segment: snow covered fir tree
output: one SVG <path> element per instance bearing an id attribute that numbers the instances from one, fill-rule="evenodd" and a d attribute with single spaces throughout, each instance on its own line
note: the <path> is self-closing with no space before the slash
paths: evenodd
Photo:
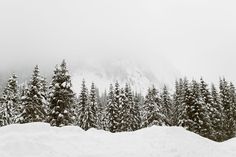
<path id="1" fill-rule="evenodd" d="M 2 126 L 16 123 L 16 120 L 19 113 L 19 98 L 18 87 L 17 78 L 15 74 L 12 74 L 12 75 L 9 79 L 5 88 L 3 92 L 3 95 L 1 99 L 0 117 L 1 118 L 0 122 Z"/>
<path id="2" fill-rule="evenodd" d="M 44 122 L 46 118 L 47 107 L 47 97 L 45 89 L 47 88 L 44 83 L 44 78 L 41 76 L 40 75 L 38 66 L 37 65 L 34 69 L 32 77 L 29 83 L 28 84 L 27 88 L 23 89 L 26 90 L 22 93 L 21 100 L 20 113 L 18 119 L 18 120 L 20 123 L 39 122 Z"/>
<path id="3" fill-rule="evenodd" d="M 75 111 L 74 100 L 75 95 L 72 89 L 72 87 L 71 78 L 67 69 L 67 68 L 65 60 L 63 60 L 60 66 L 56 66 L 50 87 L 49 88 L 49 105 L 48 122 L 53 126 L 62 126 L 74 124 L 75 118 Z"/>
<path id="4" fill-rule="evenodd" d="M 18 83 L 16 75 L 12 74 L 2 90 L 0 101 L 0 125 L 4 126 L 17 123 L 46 122 L 53 126 L 59 127 L 71 125 L 80 127 L 86 131 L 92 128 L 104 130 L 114 133 L 119 132 L 132 132 L 144 128 L 154 126 L 174 126 L 183 127 L 188 130 L 210 139 L 221 142 L 227 140 L 236 136 L 236 90 L 234 84 L 221 77 L 219 81 L 219 85 L 206 83 L 202 77 L 200 80 L 189 80 L 186 78 L 181 78 L 176 81 L 172 88 L 164 85 L 158 89 L 155 85 L 148 88 L 145 95 L 132 89 L 129 84 L 121 84 L 117 81 L 109 85 L 105 91 L 100 91 L 97 87 L 95 82 L 91 84 L 87 87 L 86 80 L 83 80 L 81 87 L 72 87 L 71 78 L 65 60 L 58 66 L 56 66 L 51 79 L 47 81 L 40 73 L 39 66 L 35 66 L 31 78 L 25 82 Z M 80 93 L 74 93 L 74 88 L 80 88 Z"/>

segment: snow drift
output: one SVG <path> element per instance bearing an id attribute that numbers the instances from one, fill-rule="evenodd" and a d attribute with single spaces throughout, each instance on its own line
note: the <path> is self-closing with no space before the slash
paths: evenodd
<path id="1" fill-rule="evenodd" d="M 92 129 L 86 132 L 78 127 L 67 127 L 61 128 L 51 127 L 47 124 L 41 123 L 30 123 L 32 124 L 16 125 L 12 125 L 0 128 L 0 156 L 3 157 L 91 157 L 95 156 L 110 157 L 147 157 L 151 156 L 174 157 L 232 157 L 236 156 L 236 149 L 235 151 L 236 142 L 234 139 L 225 143 L 217 143 L 201 137 L 193 133 L 187 131 L 182 128 L 172 127 L 152 127 L 134 132 L 113 134 L 108 132 Z"/>

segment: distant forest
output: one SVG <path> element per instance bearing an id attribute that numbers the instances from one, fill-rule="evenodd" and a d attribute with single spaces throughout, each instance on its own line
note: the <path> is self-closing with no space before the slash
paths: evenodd
<path id="1" fill-rule="evenodd" d="M 212 140 L 220 142 L 235 137 L 236 129 L 236 96 L 235 87 L 232 82 L 228 82 L 225 78 L 220 78 L 218 87 L 214 84 L 208 85 L 202 77 L 199 81 L 183 78 L 176 80 L 174 90 L 172 93 L 165 85 L 162 89 L 158 89 L 154 86 L 147 89 L 147 94 L 143 95 L 132 90 L 128 83 L 123 87 L 120 86 L 118 80 L 115 84 L 111 84 L 108 91 L 100 93 L 94 82 L 90 87 L 86 87 L 85 79 L 81 84 L 81 91 L 78 98 L 72 89 L 71 78 L 67 68 L 65 60 L 63 60 L 61 64 L 55 68 L 51 82 L 47 83 L 46 79 L 40 75 L 39 67 L 35 66 L 30 80 L 25 85 L 18 85 L 16 75 L 12 74 L 4 88 L 0 90 L 3 91 L 0 101 L 0 126 L 4 126 L 17 123 L 46 122 L 53 126 L 60 127 L 70 125 L 78 126 L 85 130 L 92 128 L 109 131 L 113 133 L 132 131 L 155 125 L 160 126 L 179 126 Z"/>

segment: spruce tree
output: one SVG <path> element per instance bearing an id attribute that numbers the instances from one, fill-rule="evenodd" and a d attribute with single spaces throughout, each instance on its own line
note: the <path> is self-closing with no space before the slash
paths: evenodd
<path id="1" fill-rule="evenodd" d="M 91 124 L 91 118 L 89 102 L 89 95 L 88 90 L 86 86 L 85 80 L 83 80 L 82 83 L 81 91 L 79 97 L 78 110 L 78 114 L 77 112 L 78 116 L 78 124 L 82 129 L 87 130 L 91 128 L 92 127 Z"/>
<path id="2" fill-rule="evenodd" d="M 121 88 L 120 93 L 119 103 L 120 105 L 118 106 L 119 114 L 119 123 L 120 123 L 118 131 L 120 132 L 123 131 L 129 131 L 130 129 L 130 111 L 129 100 L 125 91 L 123 88 Z"/>
<path id="3" fill-rule="evenodd" d="M 212 139 L 220 142 L 224 140 L 223 131 L 223 109 L 220 101 L 219 94 L 217 91 L 217 90 L 213 83 L 211 87 L 212 104 L 214 111 L 214 112 L 212 116 L 212 127 L 213 131 L 212 135 Z"/>
<path id="4" fill-rule="evenodd" d="M 99 101 L 98 104 L 98 112 L 97 110 L 98 116 L 97 114 L 98 118 L 98 129 L 108 130 L 107 127 L 107 112 L 108 105 L 107 98 L 108 100 L 106 89 L 105 92 L 101 94 L 101 97 L 99 97 L 98 93 L 97 96 Z"/>
<path id="5" fill-rule="evenodd" d="M 231 137 L 235 137 L 236 129 L 236 94 L 235 87 L 231 81 L 229 84 L 230 101 L 231 106 L 230 107 L 231 112 L 229 113 L 231 114 L 230 117 L 231 117 L 230 121 L 231 125 L 230 123 L 231 127 Z"/>
<path id="6" fill-rule="evenodd" d="M 144 98 L 141 93 L 139 93 L 135 92 L 134 95 L 135 109 L 138 113 L 140 115 L 136 116 L 138 117 L 138 121 L 136 121 L 140 124 L 138 124 L 138 128 L 136 129 L 140 129 L 144 126 L 141 125 L 143 124 L 145 120 L 144 115 L 145 117 L 144 102 Z"/>
<path id="7" fill-rule="evenodd" d="M 165 125 L 172 126 L 173 124 L 174 123 L 172 117 L 173 119 L 173 110 L 172 101 L 168 90 L 166 86 L 165 85 L 161 94 L 161 104 L 162 108 L 161 112 L 164 116 L 165 117 L 164 121 Z"/>
<path id="8" fill-rule="evenodd" d="M 125 128 L 126 130 L 127 124 L 125 120 L 125 108 L 124 110 L 125 104 L 125 99 L 124 90 L 119 88 L 121 87 L 120 86 L 118 82 L 115 83 L 114 95 L 114 99 L 113 116 L 113 131 L 116 132 L 120 132 L 124 130 Z"/>
<path id="9" fill-rule="evenodd" d="M 154 125 L 161 125 L 163 124 L 164 116 L 161 112 L 162 109 L 160 103 L 160 98 L 157 91 L 155 87 L 153 85 L 153 87 L 148 89 L 148 93 L 145 98 L 144 107 L 144 120 L 142 126 L 145 127 L 151 126 Z"/>
<path id="10" fill-rule="evenodd" d="M 206 135 L 209 129 L 209 117 L 208 117 L 206 108 L 205 108 L 203 99 L 201 95 L 199 83 L 194 80 L 193 80 L 191 84 L 190 93 L 188 101 L 186 108 L 187 118 L 187 129 L 191 131 L 201 135 L 207 137 Z"/>
<path id="11" fill-rule="evenodd" d="M 98 127 L 98 103 L 97 99 L 96 90 L 94 83 L 92 83 L 90 93 L 89 102 L 89 106 L 90 122 L 91 124 L 90 125 L 91 127 L 96 128 Z"/>
<path id="12" fill-rule="evenodd" d="M 175 90 L 173 96 L 173 101 L 172 112 L 173 110 L 172 119 L 172 125 L 175 126 L 179 126 L 181 125 L 181 121 L 180 121 L 184 110 L 183 101 L 183 80 L 181 79 L 175 82 Z"/>
<path id="13" fill-rule="evenodd" d="M 13 74 L 9 79 L 5 88 L 3 92 L 2 100 L 2 104 L 0 114 L 1 119 L 2 117 L 1 124 L 2 125 L 7 125 L 16 123 L 16 120 L 19 113 L 19 95 L 18 91 L 17 78 L 15 74 Z"/>
<path id="14" fill-rule="evenodd" d="M 231 101 L 230 87 L 227 81 L 226 82 L 225 78 L 224 78 L 220 80 L 220 87 L 219 85 L 220 91 L 220 103 L 222 104 L 223 114 L 222 113 L 223 121 L 223 139 L 226 140 L 232 138 L 234 135 L 234 123 L 233 114 L 233 110 L 231 102 L 232 100 Z"/>
<path id="15" fill-rule="evenodd" d="M 38 66 L 37 65 L 34 69 L 32 77 L 28 85 L 28 89 L 26 90 L 21 98 L 21 101 L 22 105 L 20 111 L 21 109 L 21 113 L 19 116 L 19 122 L 22 123 L 37 122 L 41 122 L 45 121 L 46 113 L 46 107 L 45 109 L 46 103 L 46 89 L 45 85 L 46 83 L 41 80 L 43 80 L 41 76 L 40 75 Z"/>
<path id="16" fill-rule="evenodd" d="M 207 83 L 201 77 L 200 81 L 200 85 L 199 85 L 201 97 L 203 101 L 203 107 L 202 105 L 203 110 L 202 113 L 204 117 L 203 123 L 204 123 L 202 127 L 204 127 L 204 131 L 202 128 L 201 134 L 202 136 L 210 138 L 213 138 L 213 127 L 212 123 L 213 119 L 214 116 L 213 116 L 216 112 L 215 107 L 214 109 L 212 97 L 210 91 L 209 91 Z"/>
<path id="17" fill-rule="evenodd" d="M 128 84 L 126 84 L 125 91 L 125 95 L 127 99 L 127 109 L 126 113 L 128 120 L 128 130 L 126 131 L 134 131 L 139 129 L 141 124 L 141 117 L 140 115 L 138 97 L 136 97 L 136 100 L 134 97 L 132 93 L 131 88 Z"/>
<path id="18" fill-rule="evenodd" d="M 193 103 L 192 93 L 191 92 L 189 82 L 186 77 L 183 81 L 183 85 L 181 90 L 182 98 L 182 103 L 181 105 L 183 109 L 183 111 L 179 118 L 179 125 L 187 129 L 189 129 L 189 120 L 190 122 L 189 117 L 191 116 L 190 111 L 190 109 Z"/>
<path id="19" fill-rule="evenodd" d="M 113 87 L 111 83 L 109 90 L 107 101 L 107 106 L 105 114 L 106 114 L 105 122 L 105 126 L 106 130 L 107 130 L 114 133 L 116 130 L 115 112 L 116 108 L 115 110 L 115 97 Z"/>
<path id="20" fill-rule="evenodd" d="M 48 118 L 49 123 L 53 126 L 59 126 L 57 127 L 68 125 L 70 125 L 74 123 L 75 117 L 74 108 L 75 110 L 74 103 L 74 97 L 75 95 L 72 89 L 72 87 L 71 78 L 67 69 L 66 63 L 64 59 L 63 61 L 59 67 L 57 66 L 54 72 L 54 75 L 52 79 L 52 82 L 50 86 L 50 92 L 49 96 L 50 106 L 50 110 Z"/>
<path id="21" fill-rule="evenodd" d="M 104 101 L 104 98 L 101 98 L 105 95 L 100 96 L 99 89 L 97 88 L 95 88 L 95 92 L 96 108 L 96 128 L 100 130 L 104 128 L 104 123 L 103 119 L 104 115 L 104 109 L 106 104 L 105 103 L 107 102 L 103 103 L 101 102 Z"/>

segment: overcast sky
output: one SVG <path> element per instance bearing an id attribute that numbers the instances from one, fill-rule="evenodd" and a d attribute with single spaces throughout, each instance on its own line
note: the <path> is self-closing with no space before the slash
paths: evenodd
<path id="1" fill-rule="evenodd" d="M 47 65 L 53 65 L 63 58 L 67 59 L 74 62 L 84 57 L 101 58 L 108 56 L 134 56 L 143 61 L 145 60 L 152 65 L 155 65 L 155 58 L 161 56 L 167 60 L 184 75 L 191 77 L 198 77 L 202 76 L 208 80 L 213 81 L 218 80 L 218 76 L 226 76 L 229 80 L 236 81 L 236 0 L 222 0 L 129 0 L 73 0 L 69 1 L 55 0 L 42 0 L 38 1 L 26 0 L 0 0 L 0 70 L 6 69 L 13 66 L 28 65 L 37 63 Z"/>

